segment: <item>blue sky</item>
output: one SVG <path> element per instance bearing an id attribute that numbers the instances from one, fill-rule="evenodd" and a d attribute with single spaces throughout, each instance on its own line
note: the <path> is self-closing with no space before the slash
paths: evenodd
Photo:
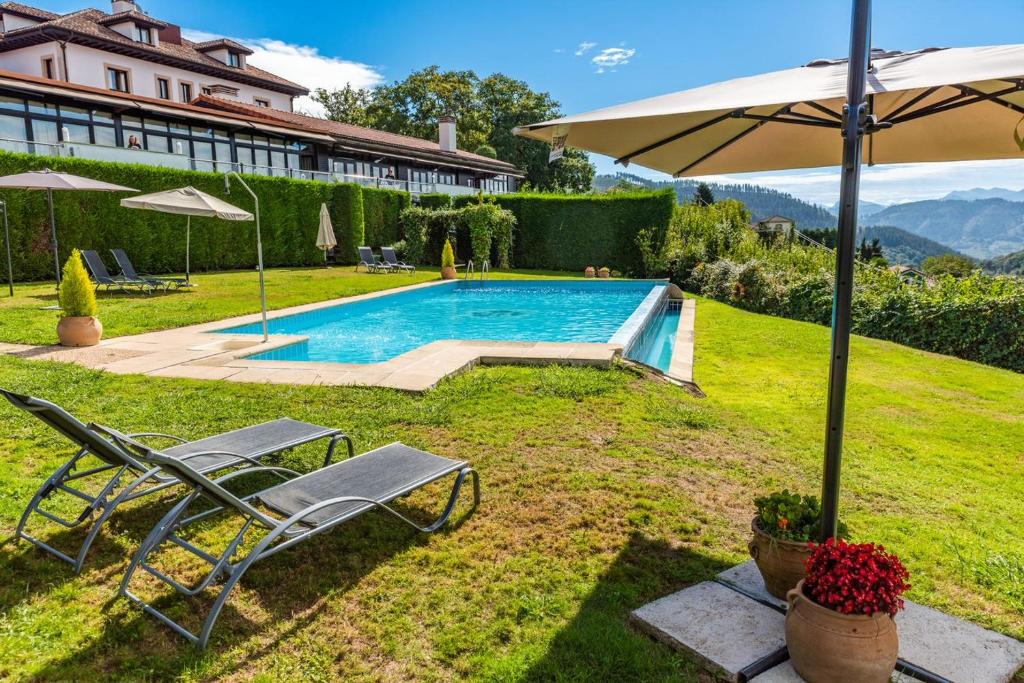
<path id="1" fill-rule="evenodd" d="M 499 71 L 528 82 L 535 89 L 548 90 L 569 114 L 755 73 L 798 66 L 815 58 L 841 56 L 847 52 L 849 3 L 845 0 L 756 0 L 587 1 L 448 2 L 444 0 L 368 2 L 304 0 L 248 0 L 228 3 L 192 0 L 138 0 L 147 13 L 194 31 L 233 36 L 261 48 L 251 61 L 309 86 L 333 86 L 349 81 L 362 85 L 400 79 L 417 69 L 435 63 L 446 69 L 472 69 L 482 75 Z M 1020 42 L 1024 15 L 1023 0 L 875 0 L 873 44 L 888 49 L 915 49 L 930 46 L 964 46 Z M 939 196 L 953 189 L 980 186 L 1024 187 L 1024 161 L 990 163 L 907 165 L 872 169 L 863 180 L 864 198 L 885 203 Z M 838 193 L 838 176 L 834 168 L 811 171 L 739 176 L 727 179 L 767 184 L 819 203 L 831 204 Z M 60 12 L 105 4 L 105 0 L 25 0 L 29 3 Z M 603 173 L 617 170 L 608 159 L 594 158 Z M 659 177 L 633 165 L 629 171 Z"/>

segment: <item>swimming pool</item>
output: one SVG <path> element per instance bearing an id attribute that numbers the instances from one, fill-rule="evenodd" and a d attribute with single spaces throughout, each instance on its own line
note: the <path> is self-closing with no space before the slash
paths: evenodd
<path id="1" fill-rule="evenodd" d="M 468 340 L 619 343 L 628 351 L 637 346 L 651 325 L 668 326 L 662 316 L 668 285 L 660 281 L 458 281 L 404 291 L 269 320 L 269 333 L 304 336 L 308 340 L 247 357 L 252 360 L 337 362 L 363 364 L 383 362 L 434 341 L 449 339 Z M 261 324 L 255 323 L 215 331 L 236 334 L 262 334 Z"/>

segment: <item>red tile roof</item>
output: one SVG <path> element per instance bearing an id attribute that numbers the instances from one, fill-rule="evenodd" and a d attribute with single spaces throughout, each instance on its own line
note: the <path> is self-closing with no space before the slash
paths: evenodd
<path id="1" fill-rule="evenodd" d="M 194 102 L 200 105 L 216 109 L 241 113 L 255 117 L 293 125 L 299 128 L 328 134 L 341 141 L 350 140 L 354 142 L 374 143 L 390 147 L 397 147 L 438 156 L 443 156 L 496 168 L 506 173 L 520 174 L 514 165 L 460 149 L 453 153 L 442 151 L 439 143 L 414 137 L 382 131 L 300 114 L 272 109 L 205 95 L 201 95 Z"/>
<path id="2" fill-rule="evenodd" d="M 204 52 L 217 49 L 229 49 L 249 55 L 253 54 L 252 50 L 237 42 L 227 38 L 221 38 L 200 43 L 194 43 L 193 46 L 197 51 Z"/>
<path id="3" fill-rule="evenodd" d="M 0 5 L 0 11 L 7 11 L 11 13 L 31 18 L 42 20 L 47 20 L 54 19 L 60 16 L 59 14 L 13 2 L 5 2 Z"/>
<path id="4" fill-rule="evenodd" d="M 133 40 L 105 26 L 113 15 L 94 9 L 87 9 L 63 15 L 40 16 L 41 23 L 0 34 L 0 52 L 53 40 L 45 34 L 46 29 L 62 29 L 72 33 L 74 43 L 96 44 L 102 49 L 113 50 L 146 60 L 169 64 L 233 81 L 247 83 L 297 96 L 308 94 L 307 88 L 271 73 L 249 65 L 242 69 L 229 66 L 199 51 L 193 42 L 183 39 L 180 44 L 163 40 L 157 45 L 150 45 Z M 7 10 L 18 13 L 28 10 L 41 15 L 43 11 L 15 3 L 0 3 L 0 12 Z M 125 12 L 120 15 L 138 14 L 134 12 Z M 140 14 L 149 21 L 156 21 Z"/>

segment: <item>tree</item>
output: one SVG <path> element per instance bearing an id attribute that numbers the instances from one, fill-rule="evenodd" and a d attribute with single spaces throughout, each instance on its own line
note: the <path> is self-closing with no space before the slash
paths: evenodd
<path id="1" fill-rule="evenodd" d="M 948 275 L 958 278 L 968 277 L 978 267 L 973 260 L 959 254 L 943 254 L 943 255 L 927 257 L 922 263 L 922 269 L 926 275 L 933 277 Z"/>
<path id="2" fill-rule="evenodd" d="M 493 146 L 485 144 L 478 147 L 474 152 L 475 154 L 493 159 L 497 159 L 497 152 Z"/>
<path id="3" fill-rule="evenodd" d="M 712 206 L 715 202 L 715 198 L 711 189 L 707 183 L 701 182 L 697 187 L 693 197 L 693 202 L 699 206 Z"/>
<path id="4" fill-rule="evenodd" d="M 559 104 L 547 93 L 534 91 L 524 82 L 499 73 L 480 79 L 473 71 L 442 71 L 438 66 L 431 66 L 411 74 L 404 80 L 366 90 L 316 91 L 315 98 L 326 107 L 329 119 L 437 141 L 437 118 L 446 115 L 456 116 L 460 149 L 475 150 L 492 147 L 498 159 L 511 163 L 525 172 L 527 185 L 537 190 L 583 192 L 589 191 L 595 170 L 587 154 L 579 150 L 567 149 L 562 159 L 548 164 L 549 146 L 545 143 L 516 136 L 512 131 L 516 127 L 560 116 Z"/>
<path id="5" fill-rule="evenodd" d="M 857 258 L 865 262 L 870 262 L 883 257 L 883 249 L 878 238 L 873 239 L 869 244 L 865 237 L 859 246 L 857 254 Z"/>
<path id="6" fill-rule="evenodd" d="M 370 125 L 367 111 L 370 101 L 370 90 L 354 88 L 349 83 L 342 88 L 337 90 L 329 91 L 323 88 L 316 88 L 312 98 L 326 109 L 328 119 L 365 127 Z"/>

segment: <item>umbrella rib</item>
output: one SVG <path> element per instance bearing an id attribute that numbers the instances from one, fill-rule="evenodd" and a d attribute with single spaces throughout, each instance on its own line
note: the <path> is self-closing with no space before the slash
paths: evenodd
<path id="1" fill-rule="evenodd" d="M 840 121 L 842 120 L 842 115 L 815 101 L 806 101 L 801 104 L 809 106 L 822 112 Z"/>
<path id="2" fill-rule="evenodd" d="M 841 123 L 837 121 L 829 121 L 812 117 L 809 119 L 799 119 L 783 118 L 775 115 L 769 116 L 749 114 L 744 113 L 735 118 L 739 118 L 758 121 L 764 123 L 783 123 L 840 129 Z"/>
<path id="3" fill-rule="evenodd" d="M 635 157 L 676 141 L 682 138 L 710 127 L 735 116 L 735 113 L 745 111 L 742 109 L 736 109 L 699 124 L 654 143 L 623 156 L 615 160 L 615 164 L 626 164 Z"/>
<path id="4" fill-rule="evenodd" d="M 884 120 L 889 120 L 909 109 L 922 100 L 928 97 L 938 91 L 940 87 L 936 86 L 928 88 L 887 114 L 880 119 Z"/>
<path id="5" fill-rule="evenodd" d="M 754 125 L 744 130 L 705 154 L 672 175 L 679 176 L 705 161 L 716 154 L 738 141 L 750 133 L 764 125 L 767 121 L 757 121 Z"/>
<path id="6" fill-rule="evenodd" d="M 994 97 L 989 100 L 996 104 L 998 104 L 1010 109 L 1015 112 L 1024 115 L 1024 107 L 1003 100 L 998 97 Z M 984 95 L 984 93 L 969 86 L 962 86 L 967 90 L 977 95 Z"/>
<path id="7" fill-rule="evenodd" d="M 978 92 L 966 86 L 956 86 L 963 89 L 962 94 L 926 108 L 911 112 L 891 121 L 891 123 L 896 124 L 935 114 L 940 114 L 957 108 L 991 100 L 1000 101 L 998 97 L 1023 90 L 1024 86 L 1016 85 L 1012 87 L 991 93 L 977 95 L 971 99 L 962 99 L 968 96 L 969 91 Z"/>

